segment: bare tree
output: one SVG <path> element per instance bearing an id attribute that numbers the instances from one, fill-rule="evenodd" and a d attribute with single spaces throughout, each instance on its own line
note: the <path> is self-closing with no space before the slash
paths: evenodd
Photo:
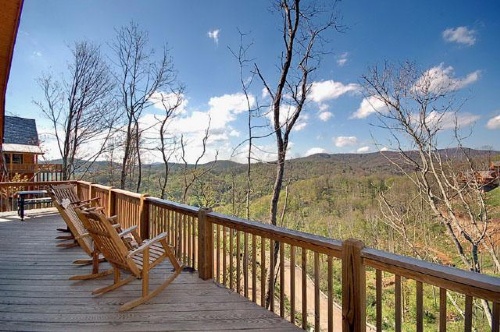
<path id="1" fill-rule="evenodd" d="M 477 181 L 475 162 L 468 149 L 463 147 L 457 115 L 459 108 L 455 106 L 454 93 L 458 88 L 454 80 L 444 80 L 432 71 L 420 72 L 414 64 L 408 62 L 396 67 L 388 64 L 381 70 L 375 66 L 363 79 L 366 95 L 381 107 L 376 109 L 382 127 L 390 132 L 398 158 L 388 158 L 411 182 L 431 212 L 433 219 L 442 225 L 455 248 L 456 257 L 460 259 L 464 267 L 478 273 L 482 272 L 479 254 L 480 248 L 488 254 L 493 264 L 499 269 L 500 263 L 492 242 L 489 229 L 489 208 L 486 202 L 482 183 Z M 383 206 L 392 226 L 400 232 L 404 232 L 408 214 L 399 212 L 397 207 L 384 199 Z M 456 148 L 447 151 L 440 150 L 440 137 L 447 127 L 454 133 Z M 483 307 L 491 322 L 490 310 L 487 303 L 483 301 Z"/>
<path id="2" fill-rule="evenodd" d="M 162 54 L 155 60 L 155 50 L 147 48 L 149 41 L 147 32 L 139 29 L 138 25 L 132 22 L 130 24 L 119 29 L 115 40 L 111 46 L 116 55 L 116 65 L 118 69 L 117 77 L 119 89 L 120 104 L 126 116 L 126 123 L 124 124 L 125 140 L 123 144 L 123 150 L 122 167 L 120 177 L 120 188 L 124 189 L 128 180 L 131 176 L 132 168 L 136 168 L 137 173 L 136 192 L 140 191 L 142 178 L 141 139 L 142 128 L 139 121 L 144 110 L 152 104 L 151 99 L 153 94 L 167 88 L 176 81 L 177 77 L 167 47 L 163 48 Z"/>
<path id="3" fill-rule="evenodd" d="M 203 177 L 211 171 L 215 165 L 217 161 L 218 151 L 216 151 L 215 158 L 211 166 L 200 168 L 200 160 L 204 157 L 206 153 L 207 143 L 209 137 L 210 127 L 210 118 L 209 122 L 204 134 L 202 141 L 202 150 L 200 154 L 196 159 L 195 164 L 189 165 L 186 155 L 186 148 L 187 144 L 182 134 L 180 139 L 181 151 L 181 158 L 183 162 L 183 179 L 184 185 L 183 190 L 182 203 L 187 203 L 187 199 L 189 191 L 193 185 L 200 181 Z"/>
<path id="4" fill-rule="evenodd" d="M 160 126 L 159 129 L 160 141 L 157 149 L 160 151 L 164 165 L 164 177 L 159 179 L 161 194 L 162 199 L 166 197 L 166 192 L 170 171 L 169 163 L 172 156 L 178 149 L 175 135 L 169 134 L 168 127 L 170 121 L 178 114 L 176 114 L 180 107 L 183 101 L 183 95 L 184 87 L 180 85 L 176 90 L 171 92 L 168 96 L 161 94 L 160 99 L 162 105 L 165 112 L 160 118 L 157 118 Z"/>
<path id="5" fill-rule="evenodd" d="M 286 157 L 291 131 L 298 120 L 304 108 L 311 85 L 311 75 L 318 67 L 322 52 L 319 48 L 323 43 L 322 35 L 328 30 L 338 28 L 335 12 L 336 1 L 332 1 L 323 6 L 313 1 L 289 0 L 278 0 L 275 5 L 282 18 L 282 36 L 284 49 L 281 58 L 279 77 L 275 88 L 272 88 L 270 82 L 265 78 L 258 65 L 255 65 L 255 70 L 272 100 L 271 108 L 273 123 L 273 130 L 276 141 L 277 154 L 276 173 L 270 206 L 270 213 L 269 220 L 271 224 L 276 225 L 278 216 L 278 204 L 283 182 Z M 266 307 L 270 304 L 272 284 L 274 272 L 269 277 L 269 290 L 266 297 Z M 274 242 L 274 262 L 278 263 L 279 243 Z"/>
<path id="6" fill-rule="evenodd" d="M 114 137 L 109 140 L 107 149 L 105 155 L 104 153 L 104 158 L 107 164 L 106 174 L 107 182 L 109 186 L 116 186 L 119 179 L 117 174 L 119 162 L 117 162 L 116 152 L 121 150 L 121 144 L 122 140 L 118 137 Z"/>
<path id="7" fill-rule="evenodd" d="M 73 61 L 68 66 L 68 80 L 57 81 L 50 75 L 45 75 L 39 78 L 38 83 L 44 92 L 44 100 L 35 102 L 52 124 L 62 161 L 63 176 L 64 180 L 72 178 L 78 170 L 82 178 L 94 162 L 101 154 L 106 146 L 106 142 L 110 135 L 116 116 L 116 106 L 112 98 L 112 93 L 114 85 L 108 66 L 101 56 L 100 47 L 87 41 L 75 43 L 72 49 Z M 91 143 L 93 148 L 88 148 Z"/>
<path id="8" fill-rule="evenodd" d="M 254 97 L 250 94 L 249 90 L 254 80 L 256 73 L 254 72 L 250 73 L 250 77 L 247 77 L 246 70 L 252 60 L 248 58 L 248 53 L 253 43 L 248 44 L 244 44 L 244 40 L 247 35 L 239 30 L 240 38 L 240 44 L 237 51 L 230 49 L 230 51 L 237 60 L 240 68 L 240 82 L 245 98 L 247 106 L 247 122 L 248 138 L 246 139 L 235 147 L 233 154 L 238 153 L 238 150 L 245 144 L 249 144 L 246 153 L 247 168 L 246 177 L 246 191 L 245 210 L 246 218 L 250 220 L 250 204 L 252 189 L 252 182 L 251 177 L 252 163 L 255 159 L 253 152 L 254 142 L 259 137 L 254 134 L 254 129 L 261 127 L 265 127 L 260 125 L 256 126 L 252 121 L 254 117 L 261 117 L 260 108 Z M 235 202 L 233 202 L 233 211 L 235 211 Z M 268 134 L 267 136 L 272 136 Z"/>

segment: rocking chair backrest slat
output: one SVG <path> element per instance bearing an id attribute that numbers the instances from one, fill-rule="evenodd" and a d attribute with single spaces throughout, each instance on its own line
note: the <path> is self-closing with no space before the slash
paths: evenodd
<path id="1" fill-rule="evenodd" d="M 72 184 L 62 184 L 58 185 L 52 185 L 51 188 L 57 198 L 61 201 L 64 199 L 68 199 L 71 203 L 76 203 L 81 201 L 82 200 L 78 197 L 76 185 Z"/>
<path id="2" fill-rule="evenodd" d="M 129 251 L 123 240 L 122 240 L 117 231 L 112 225 L 111 221 L 103 214 L 90 211 L 84 211 L 76 207 L 76 212 L 82 221 L 83 224 L 94 240 L 96 246 L 110 264 L 115 265 L 120 268 L 127 270 L 138 277 L 140 276 L 141 271 L 132 259 L 128 255 Z"/>
<path id="3" fill-rule="evenodd" d="M 93 248 L 93 242 L 91 236 L 82 236 L 87 233 L 87 232 L 83 224 L 76 213 L 75 209 L 73 204 L 63 204 L 51 189 L 47 192 L 52 199 L 54 205 L 58 210 L 60 214 L 81 248 L 90 256 L 92 256 Z"/>

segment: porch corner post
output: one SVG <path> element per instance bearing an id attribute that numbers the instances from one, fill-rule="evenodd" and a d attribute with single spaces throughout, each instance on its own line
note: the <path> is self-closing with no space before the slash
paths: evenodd
<path id="1" fill-rule="evenodd" d="M 150 196 L 148 194 L 144 194 L 140 196 L 139 215 L 139 227 L 140 235 L 142 239 L 149 239 L 150 237 L 150 233 L 149 212 L 149 204 L 147 200 L 145 199 Z"/>
<path id="2" fill-rule="evenodd" d="M 365 267 L 363 263 L 361 253 L 364 247 L 363 242 L 355 239 L 348 239 L 343 242 L 342 249 L 342 332 L 366 332 L 366 280 Z"/>
<path id="3" fill-rule="evenodd" d="M 213 279 L 213 257 L 214 247 L 213 224 L 207 219 L 207 214 L 211 212 L 211 208 L 200 208 L 198 215 L 198 257 L 199 277 L 203 280 Z"/>

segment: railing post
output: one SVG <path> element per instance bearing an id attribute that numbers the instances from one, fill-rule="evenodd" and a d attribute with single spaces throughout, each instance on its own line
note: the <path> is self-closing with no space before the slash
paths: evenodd
<path id="1" fill-rule="evenodd" d="M 140 198 L 139 213 L 139 225 L 140 235 L 142 239 L 148 239 L 150 238 L 149 215 L 149 205 L 146 199 L 150 195 L 146 194 L 142 194 Z"/>
<path id="2" fill-rule="evenodd" d="M 89 200 L 93 198 L 94 197 L 95 197 L 93 193 L 94 189 L 91 182 L 90 184 L 89 182 L 88 197 L 84 198 L 88 200 Z"/>
<path id="3" fill-rule="evenodd" d="M 198 257 L 199 277 L 203 280 L 213 279 L 213 258 L 214 246 L 213 227 L 212 223 L 208 221 L 207 214 L 212 211 L 210 208 L 200 208 L 198 216 Z"/>
<path id="4" fill-rule="evenodd" d="M 113 191 L 113 187 L 110 187 L 108 194 L 108 210 L 107 212 L 109 217 L 114 216 L 116 213 L 116 195 L 114 189 Z"/>
<path id="5" fill-rule="evenodd" d="M 77 186 L 77 196 L 81 199 L 83 200 L 87 199 L 83 196 L 83 192 L 82 185 L 83 187 L 82 181 L 78 181 L 76 182 Z"/>
<path id="6" fill-rule="evenodd" d="M 345 332 L 362 332 L 366 331 L 366 282 L 365 267 L 363 263 L 361 253 L 364 247 L 363 242 L 353 239 L 348 239 L 343 242 L 342 249 L 342 331 Z"/>

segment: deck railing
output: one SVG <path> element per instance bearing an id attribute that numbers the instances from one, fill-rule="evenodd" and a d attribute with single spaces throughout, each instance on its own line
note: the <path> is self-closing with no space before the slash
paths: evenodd
<path id="1" fill-rule="evenodd" d="M 49 172 L 62 172 L 62 165 L 60 164 L 8 164 L 7 166 L 6 164 L 6 169 L 11 173 L 19 173 L 21 174 L 26 173 Z"/>
<path id="2" fill-rule="evenodd" d="M 43 182 L 0 182 L 0 211 L 9 211 L 16 210 L 17 205 L 16 194 L 18 191 L 29 190 L 40 190 L 47 189 L 49 185 L 54 184 L 67 183 L 67 181 L 45 181 Z M 37 205 L 33 205 L 29 208 L 37 208 Z"/>
<path id="3" fill-rule="evenodd" d="M 99 196 L 108 214 L 117 215 L 120 223 L 125 227 L 137 225 L 143 238 L 149 238 L 163 232 L 169 232 L 168 240 L 184 265 L 198 271 L 200 278 L 211 279 L 285 318 L 305 329 L 336 331 L 341 329 L 345 331 L 386 330 L 403 331 L 411 326 L 411 330 L 424 331 L 432 324 L 432 330 L 447 331 L 450 327 L 449 320 L 461 320 L 459 330 L 472 331 L 479 323 L 487 319 L 475 308 L 487 302 L 491 311 L 490 331 L 498 332 L 500 323 L 500 278 L 457 269 L 365 247 L 359 240 L 339 241 L 257 222 L 249 221 L 182 204 L 94 184 L 78 182 L 79 193 L 84 197 Z M 426 306 L 424 298 L 428 292 L 435 293 L 436 302 L 431 309 Z M 269 273 L 275 265 L 275 281 L 269 282 Z M 450 317 L 450 305 L 460 316 Z M 369 309 L 375 312 L 369 321 L 367 325 L 367 313 Z M 415 312 L 409 313 L 402 309 L 410 307 L 411 302 Z M 10 184 L 0 184 L 1 190 Z M 437 311 L 437 317 L 432 316 L 432 310 Z M 272 294 L 267 301 L 267 294 Z"/>

